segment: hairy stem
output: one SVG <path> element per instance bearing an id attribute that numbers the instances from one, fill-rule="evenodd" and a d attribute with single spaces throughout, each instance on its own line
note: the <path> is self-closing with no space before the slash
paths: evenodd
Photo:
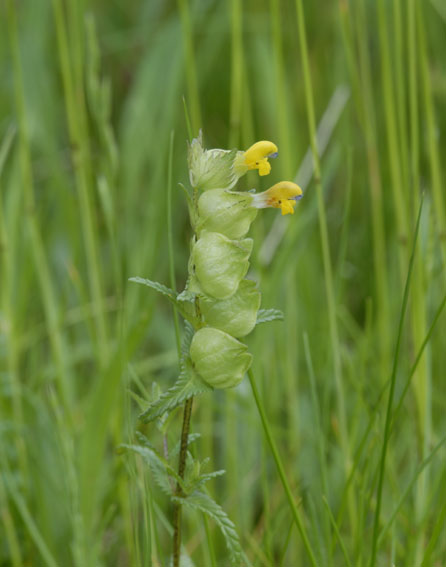
<path id="1" fill-rule="evenodd" d="M 187 450 L 193 400 L 193 396 L 185 402 L 181 438 L 178 473 L 181 479 L 184 478 L 186 463 Z M 175 501 L 173 517 L 174 532 L 173 539 L 173 567 L 180 567 L 181 536 L 181 503 Z M 177 483 L 176 490 L 176 496 L 181 498 L 184 494 L 180 483 Z"/>

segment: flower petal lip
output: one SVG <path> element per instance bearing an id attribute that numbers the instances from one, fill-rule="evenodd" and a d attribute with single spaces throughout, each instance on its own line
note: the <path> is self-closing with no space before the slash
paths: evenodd
<path id="1" fill-rule="evenodd" d="M 271 166 L 268 161 L 269 158 L 274 158 L 278 156 L 278 148 L 273 142 L 262 140 L 254 144 L 244 152 L 244 164 L 250 169 L 258 169 L 261 176 L 268 175 L 271 170 Z"/>
<path id="2" fill-rule="evenodd" d="M 253 195 L 253 201 L 252 206 L 259 208 L 268 208 L 266 207 L 281 208 L 282 215 L 289 214 L 293 214 L 296 203 L 303 195 L 302 189 L 295 183 L 287 181 L 283 181 L 276 184 L 266 191 L 265 192 Z"/>

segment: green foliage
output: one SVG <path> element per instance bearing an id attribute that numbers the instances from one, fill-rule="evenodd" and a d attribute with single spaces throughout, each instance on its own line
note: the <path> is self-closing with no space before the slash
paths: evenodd
<path id="1" fill-rule="evenodd" d="M 141 284 L 151 288 L 164 296 L 175 306 L 186 320 L 194 324 L 198 322 L 194 312 L 193 304 L 195 295 L 191 292 L 184 291 L 180 294 L 177 295 L 173 290 L 160 283 L 139 277 L 131 277 L 129 281 Z"/>
<path id="2" fill-rule="evenodd" d="M 181 347 L 182 355 L 180 362 L 180 374 L 177 380 L 173 386 L 159 396 L 159 398 L 152 402 L 146 410 L 138 417 L 146 423 L 163 416 L 163 414 L 170 413 L 188 399 L 206 392 L 212 391 L 212 388 L 202 380 L 200 376 L 196 373 L 190 360 L 189 351 L 190 345 L 194 332 L 193 328 L 186 320 L 185 325 L 185 331 Z M 155 289 L 163 289 L 162 294 L 170 293 L 170 290 L 159 284 L 155 284 Z"/>
<path id="3" fill-rule="evenodd" d="M 180 478 L 171 464 L 155 450 L 146 437 L 139 433 L 138 438 L 140 445 L 134 445 L 122 444 L 122 448 L 133 452 L 140 456 L 149 467 L 158 486 L 173 502 L 178 502 L 193 510 L 201 511 L 215 521 L 222 533 L 231 558 L 231 564 L 239 566 L 242 552 L 239 539 L 234 525 L 223 510 L 209 495 L 200 491 L 206 483 L 225 474 L 224 470 L 215 471 L 210 473 L 201 473 L 202 466 L 207 463 L 208 459 L 203 463 L 196 461 L 189 452 L 184 480 Z M 181 497 L 176 496 L 176 488 L 177 484 L 181 487 L 182 493 Z M 172 452 L 171 457 L 177 457 L 178 448 Z M 188 446 L 195 439 L 191 436 L 188 440 Z"/>
<path id="4" fill-rule="evenodd" d="M 159 399 L 151 403 L 149 407 L 139 416 L 146 423 L 152 421 L 167 412 L 170 412 L 179 406 L 185 401 L 190 398 L 212 390 L 210 386 L 206 384 L 194 370 L 189 360 L 183 361 L 183 368 L 178 379 L 173 386 L 161 395 Z"/>
<path id="5" fill-rule="evenodd" d="M 122 442 L 144 448 L 142 440 L 129 441 L 138 426 L 156 447 L 142 458 L 163 458 L 165 445 L 172 477 L 159 462 L 159 482 L 174 483 L 181 418 L 179 410 L 142 425 L 137 416 L 172 386 L 179 373 L 171 306 L 193 323 L 196 295 L 184 293 L 192 233 L 187 210 L 194 197 L 176 185 L 189 186 L 185 145 L 204 127 L 205 147 L 246 148 L 261 138 L 274 141 L 280 150 L 268 177 L 250 171 L 239 181 L 240 191 L 262 191 L 284 179 L 293 179 L 305 190 L 293 216 L 261 209 L 248 234 L 254 241 L 248 277 L 260 283 L 263 306 L 275 305 L 286 314 L 280 325 L 257 326 L 247 338 L 258 392 L 302 521 L 319 565 L 366 567 L 371 560 L 372 528 L 377 508 L 376 492 L 399 317 L 421 190 L 425 195 L 404 326 L 384 466 L 376 564 L 429 567 L 444 564 L 446 507 L 445 461 L 446 401 L 444 373 L 446 230 L 444 167 L 446 121 L 444 63 L 446 49 L 445 14 L 441 0 L 421 1 L 209 2 L 138 0 L 133 3 L 6 0 L 0 16 L 0 441 L 0 564 L 9 567 L 28 565 L 167 565 L 171 552 L 171 503 L 133 449 L 122 456 L 115 450 Z M 238 388 L 199 396 L 193 406 L 192 435 L 203 434 L 189 448 L 188 464 L 196 453 L 212 457 L 208 467 L 187 468 L 191 479 L 225 467 L 226 474 L 205 482 L 206 492 L 216 497 L 233 520 L 249 565 L 306 565 L 309 561 L 267 444 L 247 379 Z M 227 565 L 229 553 L 212 520 L 184 513 L 183 549 L 197 567 Z M 169 155 L 172 159 L 171 239 L 176 267 L 173 282 L 168 268 L 167 207 Z M 135 273 L 169 284 L 170 290 L 156 291 L 127 281 Z M 320 175 L 314 175 L 312 145 L 318 158 Z M 272 318 L 260 311 L 257 323 Z"/>
<path id="6" fill-rule="evenodd" d="M 172 466 L 152 447 L 146 442 L 144 446 L 140 445 L 131 445 L 123 444 L 122 448 L 132 451 L 142 457 L 144 461 L 150 468 L 153 474 L 154 479 L 158 486 L 166 495 L 171 496 L 174 494 L 174 485 L 171 484 L 171 480 L 179 484 L 183 489 L 183 482 Z"/>
<path id="7" fill-rule="evenodd" d="M 187 499 L 180 499 L 184 507 L 196 510 L 201 511 L 215 521 L 224 537 L 227 548 L 229 552 L 232 565 L 240 565 L 240 561 L 242 552 L 238 535 L 235 526 L 221 507 L 206 494 L 200 491 L 196 491 L 188 495 Z"/>
<path id="8" fill-rule="evenodd" d="M 166 286 L 158 282 L 153 281 L 139 277 L 133 277 L 128 280 L 140 284 L 147 286 L 161 294 L 165 296 L 170 301 L 177 306 L 177 294 Z"/>
<path id="9" fill-rule="evenodd" d="M 193 443 L 200 439 L 201 435 L 202 434 L 196 433 L 189 433 L 187 441 L 187 445 L 188 447 Z M 180 447 L 180 441 L 178 441 L 176 445 L 171 449 L 170 453 L 172 457 L 176 457 L 179 455 Z"/>

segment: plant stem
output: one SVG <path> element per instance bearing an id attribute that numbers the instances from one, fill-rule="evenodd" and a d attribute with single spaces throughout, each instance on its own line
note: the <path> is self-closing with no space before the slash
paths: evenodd
<path id="1" fill-rule="evenodd" d="M 188 439 L 192 409 L 193 397 L 191 397 L 185 402 L 183 418 L 183 423 L 181 435 L 181 441 L 180 448 L 178 473 L 181 479 L 184 479 L 188 443 Z M 180 567 L 181 536 L 181 502 L 176 502 L 174 506 L 174 511 L 173 522 L 174 526 L 173 545 L 173 567 Z M 181 485 L 177 482 L 176 491 L 176 496 L 181 498 L 184 494 Z"/>
<path id="2" fill-rule="evenodd" d="M 284 488 L 294 519 L 313 567 L 317 567 L 316 560 L 303 524 L 301 519 L 289 484 L 284 469 L 282 462 L 273 438 L 271 432 L 266 414 L 261 401 L 259 395 L 252 370 L 248 370 L 248 375 L 256 404 L 258 409 L 267 440 L 270 446 L 280 478 Z"/>

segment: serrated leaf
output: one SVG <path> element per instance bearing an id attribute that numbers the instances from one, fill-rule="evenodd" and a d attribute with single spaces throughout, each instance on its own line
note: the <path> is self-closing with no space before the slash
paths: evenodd
<path id="1" fill-rule="evenodd" d="M 201 511 L 214 520 L 222 532 L 227 547 L 229 552 L 232 565 L 240 566 L 242 550 L 237 532 L 235 526 L 221 507 L 205 493 L 197 491 L 184 498 L 179 498 L 174 496 L 172 499 L 191 509 Z"/>
<path id="2" fill-rule="evenodd" d="M 177 300 L 182 302 L 186 302 L 195 303 L 195 302 L 197 295 L 196 293 L 187 289 L 184 289 L 181 293 L 177 295 Z"/>
<path id="3" fill-rule="evenodd" d="M 214 471 L 210 473 L 200 475 L 187 489 L 193 493 L 194 492 L 201 488 L 204 484 L 213 479 L 223 475 L 227 472 L 224 469 L 220 470 Z"/>
<path id="4" fill-rule="evenodd" d="M 153 450 L 156 455 L 156 450 L 152 443 L 149 440 L 142 432 L 136 430 L 135 435 L 137 439 L 141 445 L 147 447 L 151 450 Z"/>
<path id="5" fill-rule="evenodd" d="M 168 474 L 164 468 L 159 464 L 153 462 L 150 466 L 152 473 L 153 478 L 155 482 L 158 486 L 162 492 L 164 492 L 167 496 L 172 497 L 176 490 L 177 484 L 172 476 Z M 183 485 L 180 483 L 181 487 Z"/>
<path id="6" fill-rule="evenodd" d="M 257 314 L 256 325 L 263 323 L 270 322 L 276 320 L 283 320 L 284 316 L 283 312 L 277 309 L 260 309 Z"/>
<path id="7" fill-rule="evenodd" d="M 140 410 L 144 410 L 147 409 L 148 404 L 147 400 L 131 390 L 132 389 L 127 389 L 127 392 L 132 399 L 138 404 Z"/>
<path id="8" fill-rule="evenodd" d="M 147 286 L 151 288 L 165 296 L 171 301 L 175 304 L 178 303 L 176 299 L 177 295 L 175 291 L 160 283 L 147 279 L 139 277 L 133 277 L 128 279 L 129 281 Z"/>
<path id="9" fill-rule="evenodd" d="M 176 472 L 163 457 L 162 458 L 150 445 L 147 439 L 143 446 L 139 445 L 130 445 L 124 444 L 120 446 L 140 455 L 149 466 L 152 472 L 155 481 L 162 491 L 169 496 L 172 496 L 174 489 L 170 481 L 179 482 L 183 489 L 182 480 Z"/>
<path id="10" fill-rule="evenodd" d="M 182 299 L 179 300 L 176 291 L 175 291 L 160 283 L 145 278 L 137 277 L 131 277 L 129 281 L 147 286 L 161 294 L 167 298 L 178 310 L 185 320 L 189 321 L 195 325 L 199 322 L 198 321 L 189 304 L 191 302 L 186 302 Z M 178 295 L 181 296 L 184 292 Z"/>
<path id="11" fill-rule="evenodd" d="M 192 339 L 194 335 L 195 331 L 192 325 L 187 321 L 185 321 L 185 325 L 184 332 L 181 345 L 181 369 L 185 368 L 185 362 L 189 354 L 190 346 Z"/>
<path id="12" fill-rule="evenodd" d="M 179 377 L 176 383 L 168 390 L 156 401 L 151 404 L 148 409 L 139 416 L 145 423 L 152 421 L 166 412 L 170 412 L 191 397 L 213 390 L 189 367 L 185 367 Z"/>

